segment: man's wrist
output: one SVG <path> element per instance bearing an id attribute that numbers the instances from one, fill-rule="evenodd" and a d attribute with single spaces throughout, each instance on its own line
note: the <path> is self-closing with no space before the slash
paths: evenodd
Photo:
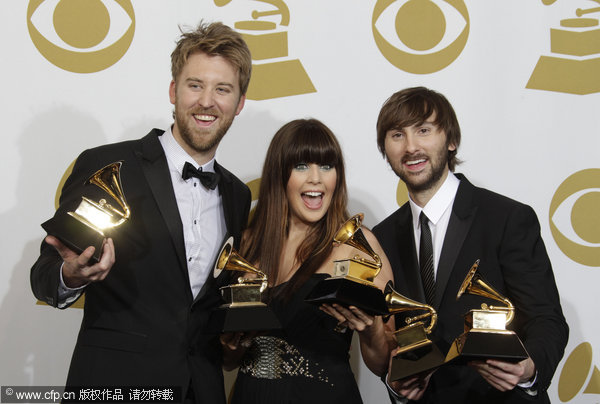
<path id="1" fill-rule="evenodd" d="M 86 287 L 89 283 L 84 283 L 83 285 L 76 287 L 71 287 L 67 286 L 64 280 L 63 275 L 63 267 L 65 263 L 63 262 L 61 265 L 59 274 L 59 292 L 68 293 L 75 292 L 80 290 Z"/>
<path id="2" fill-rule="evenodd" d="M 520 383 L 518 383 L 518 386 L 523 388 L 527 388 L 531 387 L 536 384 L 537 378 L 537 370 L 532 377 L 527 381 Z"/>
<path id="3" fill-rule="evenodd" d="M 381 378 L 381 379 L 385 385 L 388 391 L 388 393 L 391 399 L 395 400 L 397 404 L 404 404 L 408 403 L 408 399 L 395 391 L 390 385 L 388 382 L 388 375 L 386 372 Z"/>

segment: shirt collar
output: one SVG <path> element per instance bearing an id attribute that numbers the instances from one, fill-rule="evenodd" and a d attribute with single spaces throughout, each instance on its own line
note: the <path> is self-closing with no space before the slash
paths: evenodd
<path id="1" fill-rule="evenodd" d="M 425 206 L 424 208 L 419 207 L 409 196 L 409 202 L 412 214 L 413 224 L 413 228 L 416 229 L 420 226 L 419 218 L 421 211 L 424 211 L 429 220 L 435 225 L 440 219 L 446 210 L 451 207 L 458 189 L 460 181 L 452 172 L 448 171 L 447 178 L 436 193 Z"/>
<path id="2" fill-rule="evenodd" d="M 174 137 L 171 126 L 161 138 L 166 157 L 171 162 L 173 167 L 182 175 L 183 167 L 186 162 L 190 162 L 194 167 L 198 168 L 197 164 L 193 159 L 179 144 Z M 201 166 L 203 171 L 210 172 L 215 172 L 214 166 L 215 162 L 214 156 L 210 161 Z"/>

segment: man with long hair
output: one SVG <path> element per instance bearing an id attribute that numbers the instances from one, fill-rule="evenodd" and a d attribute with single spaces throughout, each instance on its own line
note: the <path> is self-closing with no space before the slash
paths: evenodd
<path id="1" fill-rule="evenodd" d="M 404 89 L 394 94 L 383 104 L 377 123 L 377 141 L 379 149 L 399 178 L 406 184 L 410 200 L 373 229 L 392 265 L 396 290 L 409 298 L 429 304 L 438 311 L 438 324 L 433 334 L 442 352 L 447 352 L 454 339 L 463 332 L 463 316 L 478 301 L 468 297 L 457 301 L 456 296 L 467 273 L 476 260 L 480 260 L 479 272 L 500 294 L 509 298 L 516 308 L 515 319 L 511 325 L 523 342 L 530 357 L 517 363 L 489 359 L 468 362 L 470 366 L 447 364 L 437 370 L 390 383 L 401 401 L 414 400 L 421 403 L 495 403 L 548 402 L 547 390 L 568 338 L 568 327 L 563 316 L 551 265 L 540 235 L 540 226 L 534 211 L 528 206 L 471 184 L 464 175 L 452 173 L 459 162 L 456 156 L 461 137 L 460 128 L 453 108 L 443 95 L 422 87 Z"/>

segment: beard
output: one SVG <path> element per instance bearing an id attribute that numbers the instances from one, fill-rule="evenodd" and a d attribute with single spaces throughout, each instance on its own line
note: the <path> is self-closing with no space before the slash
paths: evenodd
<path id="1" fill-rule="evenodd" d="M 406 185 L 409 191 L 420 192 L 428 190 L 434 187 L 442 177 L 448 166 L 449 157 L 447 148 L 443 148 L 435 153 L 432 159 L 422 153 L 418 153 L 413 155 L 405 155 L 397 165 L 391 164 L 392 169 Z M 415 174 L 405 169 L 403 165 L 406 161 L 414 160 L 427 157 L 431 167 L 430 171 L 424 172 L 420 172 Z"/>
<path id="2" fill-rule="evenodd" d="M 220 115 L 211 110 L 199 111 L 195 111 L 192 113 L 178 111 L 176 107 L 175 114 L 175 120 L 181 136 L 185 143 L 196 152 L 203 153 L 216 148 L 229 129 L 233 121 L 234 116 L 226 116 Z M 217 121 L 221 120 L 217 127 L 205 128 L 197 128 L 190 122 L 192 114 L 206 114 L 218 116 Z"/>

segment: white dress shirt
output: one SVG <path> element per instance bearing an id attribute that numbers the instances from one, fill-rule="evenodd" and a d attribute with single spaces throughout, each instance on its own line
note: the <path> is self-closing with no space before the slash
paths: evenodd
<path id="1" fill-rule="evenodd" d="M 213 190 L 208 189 L 203 186 L 198 178 L 192 177 L 186 180 L 181 177 L 184 163 L 189 162 L 198 168 L 197 164 L 177 142 L 173 136 L 172 131 L 168 129 L 159 139 L 166 156 L 179 211 L 184 231 L 185 249 L 191 290 L 195 298 L 209 276 L 212 276 L 212 267 L 220 248 L 226 233 L 226 227 L 222 199 L 220 195 L 218 186 Z M 203 171 L 214 172 L 214 159 L 200 167 Z"/>

